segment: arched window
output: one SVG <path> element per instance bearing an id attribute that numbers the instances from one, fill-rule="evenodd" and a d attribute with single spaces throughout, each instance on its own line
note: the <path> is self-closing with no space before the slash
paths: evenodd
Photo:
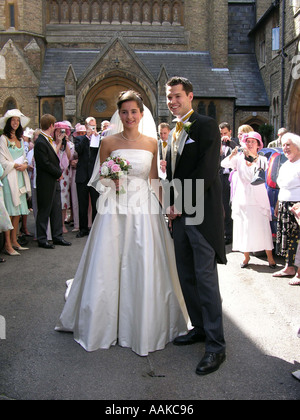
<path id="1" fill-rule="evenodd" d="M 4 103 L 3 109 L 3 113 L 4 113 L 9 110 L 12 109 L 17 109 L 18 107 L 17 108 L 17 103 L 15 99 L 11 97 L 9 98 L 7 98 Z"/>

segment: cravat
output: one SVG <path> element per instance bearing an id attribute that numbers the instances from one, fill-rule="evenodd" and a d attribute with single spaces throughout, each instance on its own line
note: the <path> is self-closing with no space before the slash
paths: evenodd
<path id="1" fill-rule="evenodd" d="M 163 146 L 164 148 L 167 147 L 168 143 L 167 141 L 163 141 Z"/>
<path id="2" fill-rule="evenodd" d="M 176 134 L 181 132 L 183 128 L 183 122 L 181 121 L 177 121 L 175 129 L 175 132 Z"/>
<path id="3" fill-rule="evenodd" d="M 183 121 L 177 121 L 176 124 L 175 130 L 173 135 L 172 144 L 172 171 L 174 175 L 176 158 L 179 146 L 179 140 L 181 136 L 180 135 L 184 127 L 184 125 L 188 120 L 194 111 L 192 108 L 187 115 L 184 116 Z"/>
<path id="4" fill-rule="evenodd" d="M 46 135 L 48 134 L 43 133 L 44 135 L 47 139 L 54 150 L 56 153 L 56 147 L 51 136 Z"/>

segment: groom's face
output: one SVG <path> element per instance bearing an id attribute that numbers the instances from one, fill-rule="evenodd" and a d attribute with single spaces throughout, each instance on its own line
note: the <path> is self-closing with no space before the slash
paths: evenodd
<path id="1" fill-rule="evenodd" d="M 192 107 L 193 94 L 192 92 L 188 94 L 185 91 L 182 84 L 172 86 L 167 86 L 166 94 L 167 98 L 167 104 L 169 109 L 174 116 L 178 117 L 182 117 L 186 115 L 190 111 Z"/>

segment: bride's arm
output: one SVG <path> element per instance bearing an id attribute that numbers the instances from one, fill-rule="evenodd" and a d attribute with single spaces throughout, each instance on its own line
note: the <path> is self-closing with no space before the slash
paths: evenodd
<path id="1" fill-rule="evenodd" d="M 109 144 L 107 141 L 108 137 L 107 138 L 103 138 L 100 145 L 99 156 L 99 165 L 100 163 L 99 170 L 100 168 L 102 163 L 106 161 L 106 159 L 110 156 L 111 150 L 110 152 Z M 106 178 L 100 175 L 100 181 L 103 187 L 112 187 L 113 183 L 112 179 Z"/>
<path id="2" fill-rule="evenodd" d="M 107 141 L 108 138 L 109 140 L 109 137 L 104 137 L 101 142 L 100 147 L 100 166 L 110 155 L 110 150 L 108 146 L 110 144 Z"/>

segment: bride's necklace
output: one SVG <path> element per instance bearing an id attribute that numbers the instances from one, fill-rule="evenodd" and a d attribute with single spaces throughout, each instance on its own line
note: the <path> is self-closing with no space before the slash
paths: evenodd
<path id="1" fill-rule="evenodd" d="M 122 136 L 124 140 L 132 142 L 136 142 L 141 136 L 141 133 L 139 133 L 138 137 L 135 139 L 128 139 L 128 138 L 124 136 L 124 135 L 122 130 L 121 135 Z"/>

